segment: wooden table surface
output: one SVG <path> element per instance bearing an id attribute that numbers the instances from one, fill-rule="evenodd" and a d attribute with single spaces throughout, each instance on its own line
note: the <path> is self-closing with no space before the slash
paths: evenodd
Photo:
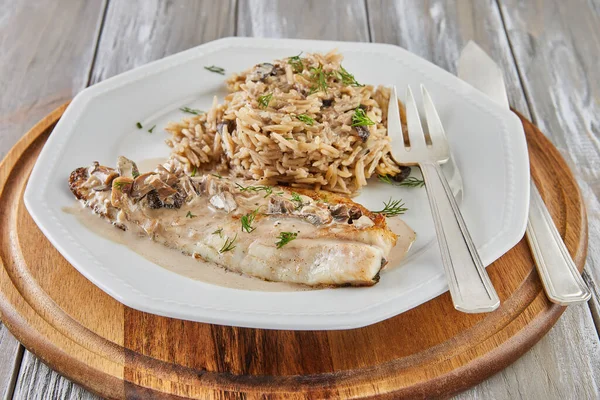
<path id="1" fill-rule="evenodd" d="M 592 288 L 592 299 L 586 304 L 570 307 L 547 335 L 517 362 L 479 385 L 457 396 L 461 399 L 600 399 L 600 66 L 600 0 L 535 0 L 523 2 L 516 0 L 310 0 L 89 0 L 0 0 L 0 159 L 4 156 L 18 139 L 42 117 L 87 86 L 140 65 L 224 36 L 254 36 L 379 42 L 397 44 L 453 73 L 459 53 L 468 40 L 474 40 L 500 64 L 504 71 L 511 105 L 538 125 L 558 148 L 575 174 L 587 204 L 589 224 L 589 248 L 584 278 Z M 1 398 L 90 399 L 96 397 L 51 370 L 19 344 L 0 323 L 0 394 Z"/>

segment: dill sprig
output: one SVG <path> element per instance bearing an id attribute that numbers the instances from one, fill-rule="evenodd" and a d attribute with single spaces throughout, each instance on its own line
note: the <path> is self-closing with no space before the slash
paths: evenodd
<path id="1" fill-rule="evenodd" d="M 212 232 L 212 234 L 216 234 L 220 236 L 222 239 L 223 235 L 223 228 L 218 228 L 218 229 Z"/>
<path id="2" fill-rule="evenodd" d="M 128 182 L 123 181 L 119 181 L 113 180 L 112 184 L 112 188 L 115 188 L 121 191 L 122 191 L 124 186 L 128 184 Z"/>
<path id="3" fill-rule="evenodd" d="M 374 125 L 375 123 L 366 115 L 365 110 L 358 106 L 355 110 L 354 114 L 352 117 L 352 127 L 363 126 Z"/>
<path id="4" fill-rule="evenodd" d="M 258 212 L 259 208 L 258 208 L 254 210 L 254 211 L 243 216 L 241 218 L 242 231 L 244 231 L 248 233 L 250 233 L 255 230 L 255 228 L 251 226 Z"/>
<path id="5" fill-rule="evenodd" d="M 188 211 L 186 215 L 186 217 L 192 219 L 190 218 L 194 218 L 197 216 L 191 213 L 193 212 L 189 211 Z"/>
<path id="6" fill-rule="evenodd" d="M 310 69 L 311 75 L 311 79 L 314 85 L 311 89 L 309 93 L 312 94 L 321 91 L 326 92 L 328 87 L 327 82 L 327 78 L 328 74 L 326 74 L 323 70 L 322 64 L 318 67 L 314 67 Z"/>
<path id="7" fill-rule="evenodd" d="M 386 215 L 384 216 L 388 217 L 392 217 L 398 215 L 404 214 L 408 209 L 404 207 L 404 203 L 400 200 L 393 200 L 390 198 L 388 202 L 384 202 L 384 208 L 379 211 L 373 211 L 374 213 Z"/>
<path id="8" fill-rule="evenodd" d="M 197 168 L 195 165 L 191 173 L 191 177 L 195 177 L 197 174 Z"/>
<path id="9" fill-rule="evenodd" d="M 303 201 L 301 197 L 298 193 L 294 192 L 292 192 L 291 195 L 291 200 L 296 203 L 296 209 L 298 209 L 302 207 L 303 205 Z"/>
<path id="10" fill-rule="evenodd" d="M 220 174 L 216 173 L 211 173 L 211 175 L 219 179 L 222 179 L 222 176 Z"/>
<path id="11" fill-rule="evenodd" d="M 138 123 L 137 121 L 136 126 L 138 129 L 142 129 L 143 127 L 141 123 L 139 121 Z"/>
<path id="12" fill-rule="evenodd" d="M 382 182 L 392 185 L 396 186 L 411 187 L 423 187 L 425 184 L 424 180 L 413 177 L 409 177 L 399 182 L 394 181 L 392 176 L 388 175 L 378 175 L 378 179 Z"/>
<path id="13" fill-rule="evenodd" d="M 180 111 L 191 114 L 198 115 L 205 113 L 206 112 L 199 109 L 194 109 L 187 107 L 183 106 L 185 107 L 179 107 Z"/>
<path id="14" fill-rule="evenodd" d="M 294 192 L 292 192 L 291 195 L 292 201 L 293 201 L 297 202 L 302 203 L 302 199 L 298 193 Z"/>
<path id="15" fill-rule="evenodd" d="M 293 56 L 288 58 L 288 62 L 292 67 L 292 71 L 295 73 L 299 73 L 303 71 L 304 69 L 304 65 L 300 57 L 302 53 L 302 52 L 296 56 Z"/>
<path id="16" fill-rule="evenodd" d="M 297 238 L 298 234 L 299 233 L 293 232 L 281 232 L 277 238 L 280 239 L 275 243 L 278 249 L 279 249 L 293 240 Z"/>
<path id="17" fill-rule="evenodd" d="M 272 93 L 269 93 L 258 97 L 258 99 L 259 107 L 263 108 L 267 108 L 269 104 L 272 99 L 273 95 Z"/>
<path id="18" fill-rule="evenodd" d="M 393 181 L 392 177 L 389 175 L 378 175 L 378 180 L 379 180 L 384 183 L 392 185 L 396 185 L 398 182 Z"/>
<path id="19" fill-rule="evenodd" d="M 149 131 L 147 132 L 152 133 L 156 126 L 157 125 L 153 125 L 150 129 L 147 130 Z"/>
<path id="20" fill-rule="evenodd" d="M 341 80 L 344 85 L 349 85 L 357 87 L 361 87 L 364 86 L 364 85 L 357 82 L 354 76 L 347 71 L 343 66 L 340 66 L 340 68 L 337 72 L 338 78 Z"/>
<path id="21" fill-rule="evenodd" d="M 314 124 L 315 120 L 306 114 L 301 114 L 296 116 L 297 119 L 303 122 L 307 125 L 311 126 Z"/>
<path id="22" fill-rule="evenodd" d="M 263 191 L 266 193 L 264 197 L 265 198 L 272 194 L 273 194 L 273 188 L 274 187 L 261 185 L 257 186 L 249 186 L 245 187 L 238 183 L 236 183 L 236 185 L 240 191 L 245 192 L 258 192 Z M 278 194 L 280 193 L 275 193 Z"/>
<path id="23" fill-rule="evenodd" d="M 209 71 L 223 75 L 225 75 L 225 70 L 224 68 L 212 65 L 213 66 L 206 66 L 203 68 Z"/>
<path id="24" fill-rule="evenodd" d="M 234 239 L 226 238 L 225 242 L 219 252 L 221 254 L 225 252 L 233 250 L 236 246 L 233 245 L 237 238 L 237 234 L 234 234 L 236 235 L 232 238 Z"/>

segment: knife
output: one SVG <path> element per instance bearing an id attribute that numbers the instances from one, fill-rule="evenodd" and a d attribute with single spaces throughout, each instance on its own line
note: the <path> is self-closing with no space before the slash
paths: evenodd
<path id="1" fill-rule="evenodd" d="M 535 184 L 531 178 L 530 189 L 530 206 L 526 232 L 526 237 L 533 255 L 543 286 L 550 301 L 564 306 L 586 302 L 591 296 L 591 292 L 580 275 L 569 253 Z M 458 77 L 480 91 L 505 108 L 509 108 L 508 98 L 501 68 L 475 43 L 470 40 L 463 50 L 458 62 Z M 522 127 L 515 134 L 525 135 Z"/>

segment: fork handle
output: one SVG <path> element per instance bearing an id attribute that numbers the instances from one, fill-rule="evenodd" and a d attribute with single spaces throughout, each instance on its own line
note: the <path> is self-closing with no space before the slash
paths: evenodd
<path id="1" fill-rule="evenodd" d="M 527 224 L 526 236 L 536 263 L 537 269 L 548 297 L 553 302 L 564 306 L 586 302 L 591 297 L 591 293 L 577 269 L 547 209 L 535 184 L 531 182 L 531 194 L 529 218 Z"/>
<path id="2" fill-rule="evenodd" d="M 448 280 L 449 288 L 454 305 L 457 310 L 468 313 L 490 312 L 496 309 L 500 303 L 498 296 L 481 261 L 476 248 L 472 240 L 452 192 L 439 164 L 435 162 L 419 163 L 426 184 L 426 188 L 442 257 L 443 264 Z"/>

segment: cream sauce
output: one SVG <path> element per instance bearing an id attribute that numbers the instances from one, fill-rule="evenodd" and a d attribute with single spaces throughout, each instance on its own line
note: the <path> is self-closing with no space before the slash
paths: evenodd
<path id="1" fill-rule="evenodd" d="M 416 238 L 416 233 L 401 219 L 397 217 L 387 219 L 388 228 L 398 236 L 397 242 L 390 252 L 389 256 L 387 257 L 388 263 L 385 267 L 385 269 L 392 269 L 399 266 L 414 242 Z"/>
<path id="2" fill-rule="evenodd" d="M 105 219 L 93 213 L 78 202 L 74 206 L 62 208 L 64 212 L 74 215 L 80 223 L 91 231 L 106 239 L 125 246 L 151 262 L 173 272 L 186 277 L 207 283 L 230 288 L 247 290 L 273 292 L 305 291 L 318 289 L 302 285 L 277 282 L 269 282 L 230 271 L 213 263 L 187 256 L 179 251 L 153 242 L 146 236 L 140 236 L 116 228 Z"/>
<path id="3" fill-rule="evenodd" d="M 151 158 L 138 161 L 136 161 L 136 164 L 140 172 L 153 171 L 156 169 L 159 164 L 163 164 L 167 162 L 168 158 L 163 157 L 159 157 L 157 158 Z"/>

